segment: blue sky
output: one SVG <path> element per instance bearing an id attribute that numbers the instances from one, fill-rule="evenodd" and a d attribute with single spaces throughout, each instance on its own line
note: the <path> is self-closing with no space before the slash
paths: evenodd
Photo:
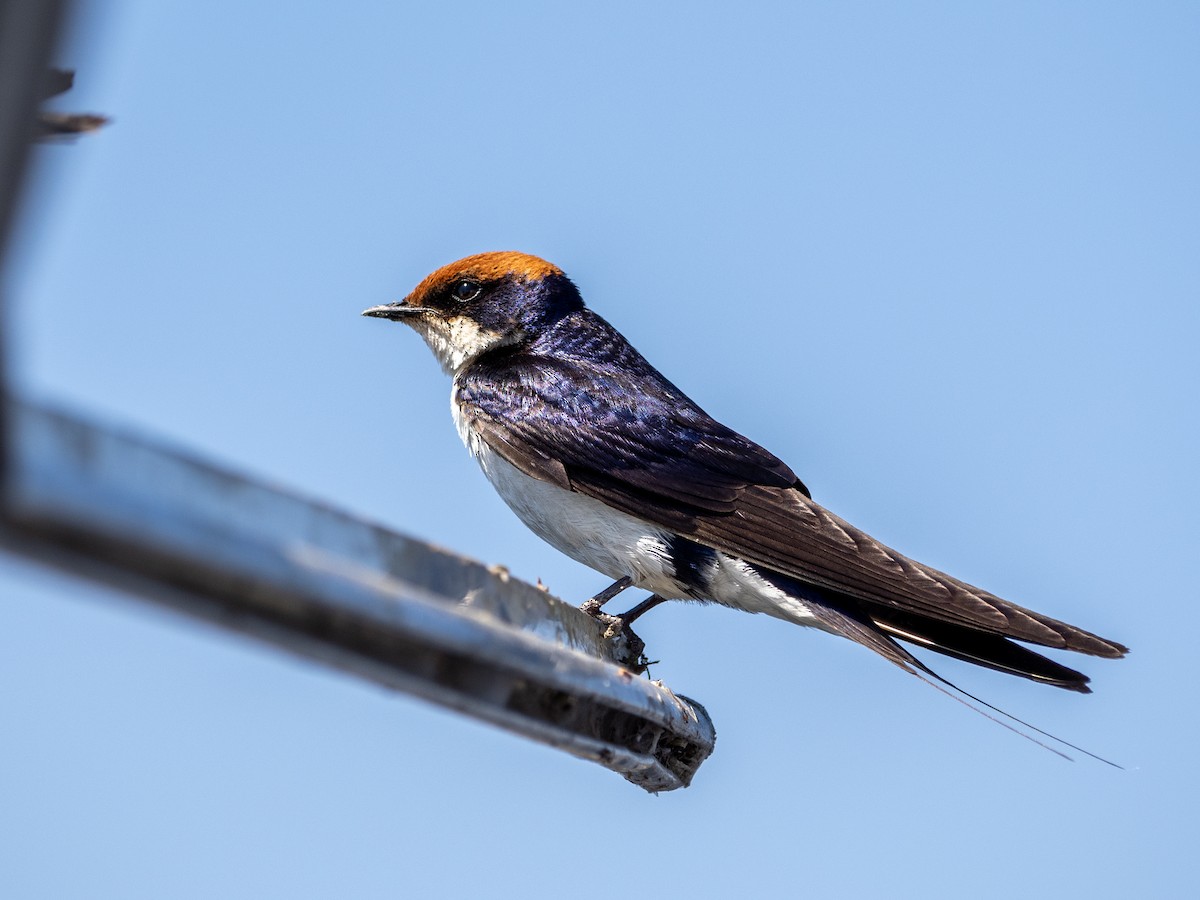
<path id="1" fill-rule="evenodd" d="M 596 592 L 603 580 L 540 543 L 498 500 L 459 443 L 447 412 L 448 383 L 416 336 L 358 313 L 401 296 L 434 267 L 482 249 L 525 249 L 562 265 L 591 304 L 707 410 L 788 460 L 823 504 L 906 553 L 1011 599 L 1130 644 L 1127 661 L 1081 660 L 1097 693 L 1085 698 L 937 660 L 939 670 L 990 701 L 1128 767 L 1062 761 L 974 715 L 846 641 L 726 610 L 677 604 L 654 611 L 640 628 L 665 682 L 708 706 L 720 741 L 690 790 L 651 798 L 605 770 L 99 589 L 1 557 L 0 747 L 0 892 L 12 897 L 451 896 L 769 895 L 951 897 L 1179 895 L 1194 886 L 1195 675 L 1200 259 L 1199 6 L 1187 3 L 633 4 L 247 4 L 89 4 L 59 58 L 80 73 L 65 106 L 113 115 L 113 127 L 70 146 L 42 146 L 12 277 L 19 379 L 25 389 L 167 437 L 228 464 L 545 583 L 572 601 Z"/>

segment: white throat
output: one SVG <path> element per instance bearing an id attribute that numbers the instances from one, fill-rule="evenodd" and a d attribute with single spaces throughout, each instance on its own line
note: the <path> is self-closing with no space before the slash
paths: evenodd
<path id="1" fill-rule="evenodd" d="M 467 316 L 456 316 L 447 318 L 424 316 L 405 321 L 423 338 L 446 373 L 454 376 L 465 365 L 480 354 L 497 347 L 515 343 L 524 337 L 521 331 L 505 334 L 486 329 Z"/>

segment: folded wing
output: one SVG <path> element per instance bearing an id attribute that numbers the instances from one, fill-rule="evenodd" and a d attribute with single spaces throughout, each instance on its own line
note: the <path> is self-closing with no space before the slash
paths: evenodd
<path id="1" fill-rule="evenodd" d="M 462 415 L 503 458 L 529 475 L 597 499 L 614 508 L 683 535 L 819 590 L 838 611 L 885 634 L 972 662 L 1075 690 L 1086 691 L 1086 677 L 1010 642 L 1009 637 L 1043 646 L 1105 657 L 1122 657 L 1127 648 L 1074 626 L 1021 607 L 901 555 L 817 504 L 786 464 L 750 440 L 714 421 L 630 348 L 634 358 L 574 360 L 569 364 L 525 350 L 483 357 L 458 377 L 455 396 Z"/>

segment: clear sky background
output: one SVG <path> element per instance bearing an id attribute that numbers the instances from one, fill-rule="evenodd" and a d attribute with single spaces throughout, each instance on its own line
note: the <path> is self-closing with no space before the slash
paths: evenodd
<path id="1" fill-rule="evenodd" d="M 966 710 L 847 641 L 719 608 L 671 604 L 642 622 L 657 677 L 708 706 L 719 744 L 689 790 L 653 798 L 599 767 L 80 582 L 0 557 L 0 892 L 6 897 L 790 896 L 1179 896 L 1195 889 L 1197 548 L 1200 355 L 1200 5 L 1189 3 L 478 4 L 142 3 L 88 5 L 60 59 L 80 73 L 62 107 L 113 115 L 112 127 L 69 146 L 41 147 L 12 280 L 23 387 L 173 440 L 233 466 L 510 570 L 579 602 L 604 583 L 527 532 L 494 494 L 458 441 L 447 412 L 449 384 L 415 334 L 358 313 L 401 296 L 434 267 L 483 249 L 524 249 L 562 265 L 594 307 L 708 411 L 788 460 L 822 503 L 904 552 L 1024 604 L 1130 644 L 1127 661 L 1080 660 L 1097 693 L 1086 698 L 937 659 L 938 669 L 996 704 L 1128 767 L 1062 761 Z"/>

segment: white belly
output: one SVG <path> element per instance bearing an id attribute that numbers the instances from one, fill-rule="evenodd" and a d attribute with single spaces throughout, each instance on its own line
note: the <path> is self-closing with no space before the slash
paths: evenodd
<path id="1" fill-rule="evenodd" d="M 506 503 L 532 531 L 565 554 L 615 580 L 628 576 L 636 587 L 650 591 L 669 599 L 681 599 L 687 595 L 674 577 L 674 567 L 669 558 L 668 535 L 660 529 L 613 509 L 594 499 L 527 476 L 480 442 L 480 450 L 475 454 L 486 476 Z"/>

